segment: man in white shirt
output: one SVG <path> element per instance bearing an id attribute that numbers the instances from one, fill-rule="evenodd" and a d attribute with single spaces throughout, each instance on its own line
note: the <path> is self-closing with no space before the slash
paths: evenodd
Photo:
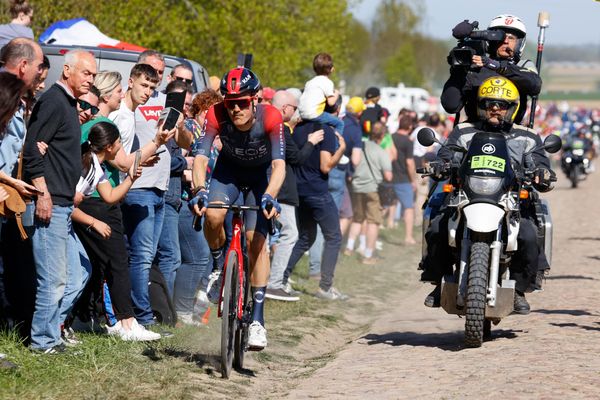
<path id="1" fill-rule="evenodd" d="M 171 157 L 163 144 L 157 151 L 161 156 L 153 166 L 145 168 L 142 176 L 138 178 L 128 193 L 122 206 L 124 227 L 130 242 L 130 272 L 132 287 L 132 296 L 136 318 L 141 325 L 148 326 L 155 323 L 150 303 L 148 288 L 150 269 L 155 257 L 164 219 L 164 197 L 169 182 Z M 155 90 L 162 80 L 165 67 L 164 58 L 156 51 L 148 50 L 139 55 L 137 68 L 153 69 L 158 79 L 150 81 L 155 84 L 139 83 L 143 86 L 142 101 L 136 108 L 129 108 L 134 112 L 135 135 L 121 131 L 123 144 L 125 150 L 134 151 L 154 140 L 158 126 L 159 116 L 164 108 L 166 96 Z M 189 148 L 193 136 L 185 129 L 182 116 L 176 125 L 175 140 L 180 147 Z M 133 99 L 135 85 L 129 91 Z M 130 114 L 127 119 L 131 121 Z"/>

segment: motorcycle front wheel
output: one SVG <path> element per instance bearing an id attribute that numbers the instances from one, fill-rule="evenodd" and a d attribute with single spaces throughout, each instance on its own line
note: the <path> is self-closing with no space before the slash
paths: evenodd
<path id="1" fill-rule="evenodd" d="M 571 182 L 571 187 L 573 188 L 577 188 L 578 184 L 579 177 L 578 170 L 578 166 L 574 166 L 571 170 L 571 174 L 570 178 Z"/>
<path id="2" fill-rule="evenodd" d="M 465 340 L 466 347 L 480 347 L 483 341 L 485 322 L 485 315 L 489 260 L 490 248 L 487 243 L 477 242 L 472 244 L 471 249 L 469 271 L 466 303 Z"/>

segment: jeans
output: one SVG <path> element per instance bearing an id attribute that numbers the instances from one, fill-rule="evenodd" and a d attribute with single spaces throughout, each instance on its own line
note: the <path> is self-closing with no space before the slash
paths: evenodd
<path id="1" fill-rule="evenodd" d="M 52 209 L 52 217 L 50 223 L 46 224 L 36 221 L 35 231 L 32 237 L 32 244 L 36 270 L 37 282 L 37 289 L 31 333 L 31 347 L 35 349 L 46 349 L 61 343 L 60 326 L 64 321 L 63 317 L 67 314 L 87 280 L 89 273 L 81 263 L 80 253 L 84 249 L 77 243 L 71 221 L 72 206 L 60 206 L 54 205 Z"/>
<path id="2" fill-rule="evenodd" d="M 281 225 L 279 240 L 277 242 L 276 248 L 272 256 L 270 276 L 268 284 L 268 289 L 278 289 L 283 288 L 284 273 L 286 269 L 292 250 L 298 239 L 298 231 L 296 219 L 296 207 L 286 204 L 281 204 L 281 212 L 279 218 Z"/>
<path id="3" fill-rule="evenodd" d="M 300 196 L 300 204 L 298 209 L 299 223 L 299 238 L 294 247 L 284 274 L 284 284 L 286 283 L 295 266 L 304 253 L 314 243 L 317 229 L 317 225 L 321 228 L 324 238 L 324 246 L 321 265 L 321 275 L 320 288 L 325 291 L 329 290 L 333 283 L 333 278 L 342 239 L 339 220 L 338 213 L 331 211 L 337 208 L 331 195 L 328 192 L 320 196 Z"/>
<path id="4" fill-rule="evenodd" d="M 59 316 L 61 324 L 66 320 L 70 312 L 82 293 L 92 273 L 92 266 L 90 261 L 81 242 L 77 237 L 73 230 L 69 235 L 69 241 L 68 246 L 76 248 L 79 259 L 79 264 L 76 264 L 74 269 L 68 266 L 67 271 L 67 282 Z"/>
<path id="5" fill-rule="evenodd" d="M 337 168 L 333 168 L 329 173 L 328 182 L 328 186 L 329 192 L 332 196 L 338 211 L 340 209 L 343 198 L 345 186 L 345 180 L 346 172 Z M 321 261 L 323 250 L 323 235 L 321 229 L 317 226 L 317 235 L 314 243 L 309 250 L 309 275 L 316 275 L 320 273 L 321 267 Z"/>
<path id="6" fill-rule="evenodd" d="M 192 225 L 194 217 L 185 201 L 180 209 L 178 226 L 181 252 L 181 265 L 176 272 L 174 284 L 174 304 L 177 312 L 186 313 L 192 313 L 197 290 L 203 277 L 207 277 L 213 268 L 209 268 L 211 257 L 209 248 L 203 232 L 194 230 Z"/>
<path id="7" fill-rule="evenodd" d="M 156 260 L 165 279 L 170 297 L 172 297 L 174 292 L 174 285 L 176 273 L 181 263 L 181 257 L 179 231 L 179 214 L 177 208 L 166 202 L 164 208 L 164 220 L 158 244 L 157 251 Z"/>
<path id="8" fill-rule="evenodd" d="M 148 287 L 150 269 L 156 253 L 163 223 L 165 210 L 164 205 L 164 192 L 157 189 L 134 189 L 129 191 L 122 206 L 124 227 L 129 240 L 130 268 L 130 273 L 132 289 L 132 297 L 136 318 L 140 324 L 145 325 L 155 324 L 150 303 Z"/>
<path id="9" fill-rule="evenodd" d="M 342 134 L 344 130 L 344 122 L 340 119 L 332 114 L 327 112 L 323 112 L 322 114 L 315 118 L 310 121 L 312 121 L 328 125 L 335 129 L 338 133 Z M 337 143 L 337 138 L 336 141 Z"/>

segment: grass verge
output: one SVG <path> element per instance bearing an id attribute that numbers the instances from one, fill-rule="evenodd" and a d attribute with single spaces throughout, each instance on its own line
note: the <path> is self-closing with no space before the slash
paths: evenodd
<path id="1" fill-rule="evenodd" d="M 388 300 L 400 291 L 413 286 L 417 276 L 416 265 L 420 252 L 419 246 L 406 247 L 401 245 L 402 229 L 382 231 L 381 238 L 384 244 L 381 263 L 374 266 L 362 265 L 358 257 L 340 255 L 335 276 L 335 286 L 352 297 L 346 302 L 323 302 L 312 295 L 318 287 L 318 282 L 308 278 L 308 266 L 305 258 L 297 267 L 292 278 L 298 283 L 294 287 L 303 293 L 301 301 L 292 303 L 269 301 L 265 307 L 270 346 L 261 353 L 246 354 L 246 370 L 231 373 L 231 380 L 220 379 L 219 362 L 220 321 L 214 308 L 208 326 L 199 328 L 188 326 L 170 329 L 175 335 L 153 344 L 123 342 L 117 338 L 93 334 L 79 334 L 84 343 L 61 355 L 36 355 L 23 346 L 14 334 L 5 332 L 0 334 L 0 353 L 5 353 L 10 361 L 18 365 L 16 369 L 0 369 L 0 399 L 7 399 L 167 399 L 280 397 L 300 380 L 328 362 L 344 344 L 363 335 L 374 318 L 393 305 Z"/>

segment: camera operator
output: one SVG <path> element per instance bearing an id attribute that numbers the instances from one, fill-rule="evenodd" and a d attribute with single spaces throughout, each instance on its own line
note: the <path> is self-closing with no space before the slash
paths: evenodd
<path id="1" fill-rule="evenodd" d="M 466 20 L 458 24 L 453 30 L 453 36 L 460 40 L 459 46 L 451 51 L 448 60 L 451 65 L 450 71 L 451 75 L 445 84 L 441 97 L 441 104 L 448 113 L 458 113 L 464 106 L 468 122 L 473 122 L 477 120 L 477 106 L 476 101 L 478 88 L 483 81 L 491 76 L 500 75 L 510 79 L 517 87 L 521 96 L 520 101 L 521 106 L 515 118 L 515 122 L 520 124 L 527 109 L 527 96 L 534 96 L 539 94 L 542 82 L 534 63 L 529 60 L 520 60 L 526 43 L 526 28 L 521 19 L 515 16 L 503 14 L 492 19 L 487 31 L 477 31 L 478 22 L 470 23 Z M 458 60 L 457 51 L 464 51 L 465 47 L 472 54 L 469 66 L 467 61 Z M 494 34 L 499 31 L 504 32 L 503 38 Z M 470 39 L 474 36 L 484 39 Z"/>

